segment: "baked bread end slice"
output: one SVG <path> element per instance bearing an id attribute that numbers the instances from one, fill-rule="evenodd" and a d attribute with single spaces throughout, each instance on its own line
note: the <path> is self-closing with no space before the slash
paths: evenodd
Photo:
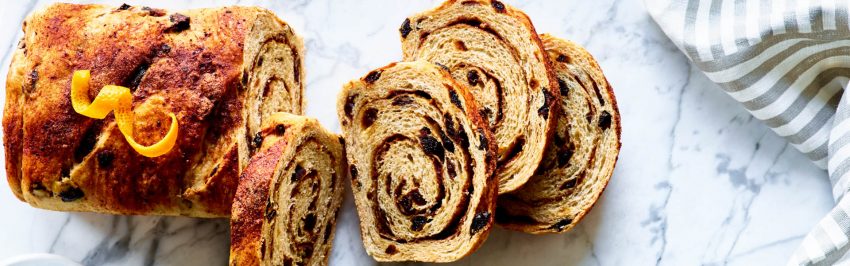
<path id="1" fill-rule="evenodd" d="M 611 177 L 619 154 L 621 129 L 620 117 L 614 93 L 598 64 L 588 52 L 578 44 L 544 34 L 541 38 L 557 75 L 561 94 L 561 109 L 555 134 L 537 171 L 523 187 L 511 193 L 501 195 L 498 202 L 497 223 L 506 228 L 531 233 L 558 233 L 567 231 L 583 218 L 597 201 Z"/>

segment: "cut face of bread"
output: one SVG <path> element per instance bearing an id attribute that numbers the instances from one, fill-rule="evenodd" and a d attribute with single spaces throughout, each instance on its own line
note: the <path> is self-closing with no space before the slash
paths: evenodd
<path id="1" fill-rule="evenodd" d="M 6 85 L 6 101 L 3 118 L 4 144 L 8 180 L 16 196 L 36 207 L 64 211 L 89 211 L 118 214 L 153 215 L 184 215 L 202 217 L 228 217 L 240 172 L 256 149 L 252 142 L 263 121 L 274 112 L 285 111 L 299 113 L 303 111 L 303 44 L 290 27 L 269 11 L 257 8 L 231 7 L 173 12 L 159 9 L 129 6 L 113 7 L 97 5 L 54 4 L 30 15 L 23 26 L 24 36 L 14 53 Z M 170 125 L 169 113 L 174 113 L 179 121 L 178 139 L 173 149 L 162 157 L 148 158 L 136 153 L 127 143 L 110 115 L 103 120 L 90 119 L 75 112 L 70 104 L 69 95 L 72 73 L 76 70 L 91 70 L 89 97 L 93 99 L 104 85 L 120 85 L 130 88 L 133 94 L 136 140 L 143 145 L 153 144 L 164 136 Z"/>
<path id="2" fill-rule="evenodd" d="M 345 158 L 341 138 L 323 129 L 317 120 L 286 113 L 275 113 L 264 121 L 265 126 L 258 132 L 262 143 L 258 153 L 253 157 L 241 176 L 232 208 L 230 265 L 309 265 L 326 265 L 332 243 L 336 216 L 342 200 L 344 179 L 347 174 Z"/>
<path id="3" fill-rule="evenodd" d="M 619 152 L 621 127 L 619 113 L 613 91 L 597 63 L 587 51 L 575 43 L 544 34 L 541 38 L 558 76 L 562 98 L 560 102 L 562 112 L 559 116 L 557 129 L 553 139 L 553 144 L 548 149 L 538 172 L 519 190 L 500 196 L 498 202 L 497 222 L 505 228 L 533 233 L 557 233 L 569 230 L 589 211 L 606 186 L 613 172 Z"/>
<path id="4" fill-rule="evenodd" d="M 435 63 L 447 69 L 458 82 L 469 87 L 480 109 L 469 111 L 479 113 L 488 123 L 495 134 L 498 148 L 497 176 L 500 181 L 500 193 L 512 192 L 526 182 L 540 163 L 547 141 L 553 127 L 559 94 L 556 80 L 548 65 L 545 52 L 528 17 L 522 12 L 495 0 L 450 0 L 436 9 L 415 15 L 405 20 L 400 29 L 404 60 L 423 60 Z"/>
<path id="5" fill-rule="evenodd" d="M 346 85 L 338 99 L 338 112 L 345 138 L 353 190 L 358 211 L 364 244 L 368 253 L 378 261 L 408 261 L 447 262 L 457 260 L 476 249 L 486 238 L 492 223 L 497 184 L 493 174 L 495 166 L 495 143 L 485 123 L 477 113 L 477 105 L 465 87 L 454 82 L 449 73 L 430 63 L 419 61 L 390 64 Z"/>

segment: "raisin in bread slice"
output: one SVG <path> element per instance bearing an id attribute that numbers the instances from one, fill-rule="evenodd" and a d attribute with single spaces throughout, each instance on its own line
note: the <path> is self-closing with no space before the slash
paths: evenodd
<path id="1" fill-rule="evenodd" d="M 303 111 L 303 43 L 291 27 L 267 10 L 249 7 L 230 7 L 174 11 L 126 5 L 118 6 L 60 4 L 52 4 L 28 16 L 23 27 L 23 37 L 13 54 L 6 84 L 6 102 L 3 117 L 3 129 L 7 178 L 14 194 L 20 199 L 36 207 L 61 211 L 87 211 L 131 215 L 184 215 L 200 217 L 228 217 L 240 173 L 255 150 L 250 141 L 259 129 L 261 122 L 274 112 L 283 111 L 299 113 Z M 90 119 L 75 112 L 68 98 L 73 70 L 91 70 L 90 100 L 94 98 L 102 86 L 112 84 L 126 86 L 134 92 L 135 139 L 144 145 L 153 144 L 164 136 L 171 123 L 167 113 L 174 113 L 179 121 L 178 139 L 170 153 L 154 158 L 144 157 L 133 150 L 118 129 L 111 114 L 105 120 Z"/>
<path id="2" fill-rule="evenodd" d="M 501 193 L 513 191 L 526 182 L 540 163 L 553 128 L 559 96 L 556 79 L 548 63 L 546 54 L 529 18 L 520 11 L 495 0 L 450 0 L 435 9 L 409 17 L 400 27 L 404 60 L 423 60 L 435 63 L 446 68 L 458 82 L 469 86 L 480 108 L 470 112 L 477 112 L 487 120 L 496 137 L 498 152 L 497 174 Z"/>
<path id="3" fill-rule="evenodd" d="M 346 84 L 339 97 L 338 112 L 345 138 L 352 185 L 366 251 L 378 261 L 409 261 L 444 262 L 455 261 L 472 252 L 486 239 L 492 224 L 498 185 L 493 173 L 495 168 L 495 142 L 483 119 L 478 115 L 477 106 L 467 89 L 453 80 L 449 73 L 430 63 L 419 61 L 415 62 L 394 63 L 371 72 L 364 77 Z"/>
<path id="4" fill-rule="evenodd" d="M 502 226 L 510 229 L 533 233 L 557 233 L 567 231 L 584 217 L 599 197 L 606 186 L 613 172 L 619 154 L 621 129 L 619 113 L 613 91 L 595 60 L 585 49 L 574 43 L 544 34 L 541 38 L 550 57 L 559 80 L 562 99 L 559 103 L 562 107 L 552 145 L 547 150 L 546 155 L 537 173 L 519 190 L 500 196 L 498 202 L 497 222 Z"/>
<path id="5" fill-rule="evenodd" d="M 233 205 L 231 223 L 231 246 L 230 265 L 270 265 L 282 263 L 286 265 L 327 265 L 338 210 L 342 201 L 344 178 L 348 172 L 341 138 L 321 127 L 317 120 L 286 113 L 277 113 L 270 117 L 260 132 L 262 146 L 242 174 Z"/>

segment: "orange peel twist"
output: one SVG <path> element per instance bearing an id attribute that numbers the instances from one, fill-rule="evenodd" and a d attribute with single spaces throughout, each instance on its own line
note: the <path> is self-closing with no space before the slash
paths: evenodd
<path id="1" fill-rule="evenodd" d="M 100 119 L 105 118 L 110 112 L 114 112 L 116 122 L 120 131 L 132 148 L 141 155 L 148 157 L 157 157 L 166 154 L 172 149 L 176 142 L 178 133 L 178 122 L 174 113 L 169 113 L 171 120 L 171 125 L 166 135 L 158 142 L 149 146 L 145 146 L 138 143 L 133 139 L 134 124 L 135 118 L 132 109 L 132 104 L 133 96 L 129 89 L 125 87 L 113 85 L 107 85 L 103 87 L 93 101 L 90 101 L 88 94 L 90 75 L 90 70 L 78 70 L 73 73 L 71 88 L 71 101 L 73 108 L 77 113 L 91 118 Z"/>

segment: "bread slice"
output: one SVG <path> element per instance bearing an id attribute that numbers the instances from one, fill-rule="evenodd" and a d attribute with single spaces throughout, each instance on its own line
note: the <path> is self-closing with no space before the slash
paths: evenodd
<path id="1" fill-rule="evenodd" d="M 505 228 L 532 233 L 558 233 L 567 231 L 583 218 L 597 200 L 607 184 L 612 174 L 619 154 L 621 129 L 619 112 L 612 88 L 605 78 L 599 65 L 585 49 L 575 43 L 544 34 L 541 38 L 558 76 L 562 98 L 560 102 L 562 112 L 558 116 L 558 126 L 551 145 L 537 173 L 520 189 L 509 194 L 500 195 L 498 202 L 497 222 Z"/>
<path id="2" fill-rule="evenodd" d="M 495 143 L 491 133 L 477 111 L 477 105 L 465 87 L 456 83 L 449 73 L 430 63 L 419 61 L 392 64 L 372 71 L 361 79 L 352 81 L 345 85 L 338 99 L 338 114 L 344 134 L 355 201 L 359 215 L 363 241 L 367 252 L 378 261 L 408 261 L 447 262 L 457 260 L 475 250 L 486 238 L 492 225 L 498 185 L 493 173 L 495 168 Z"/>
<path id="3" fill-rule="evenodd" d="M 404 60 L 425 60 L 445 67 L 459 83 L 467 85 L 481 108 L 475 111 L 487 120 L 496 137 L 498 148 L 497 175 L 500 181 L 500 193 L 512 192 L 526 182 L 540 163 L 553 128 L 559 95 L 557 81 L 549 65 L 546 54 L 530 20 L 525 14 L 518 10 L 495 0 L 449 0 L 437 8 L 406 18 L 400 29 Z"/>
<path id="4" fill-rule="evenodd" d="M 3 127 L 7 178 L 16 197 L 36 207 L 62 211 L 88 211 L 119 214 L 148 215 L 184 215 L 202 217 L 228 217 L 239 174 L 254 151 L 252 142 L 263 120 L 276 111 L 303 112 L 303 44 L 290 27 L 268 10 L 246 7 L 228 7 L 174 12 L 147 7 L 123 5 L 119 7 L 96 5 L 53 4 L 28 16 L 23 26 L 24 36 L 15 49 L 7 80 Z M 130 87 L 134 94 L 135 139 L 144 145 L 149 145 L 164 137 L 170 123 L 169 113 L 174 113 L 179 121 L 178 139 L 174 148 L 162 157 L 150 158 L 139 155 L 128 144 L 117 128 L 112 115 L 103 120 L 91 119 L 74 112 L 69 99 L 72 71 L 90 69 L 92 76 L 89 97 L 93 99 L 102 86 L 112 84 Z"/>
<path id="5" fill-rule="evenodd" d="M 333 238 L 334 228 L 344 189 L 344 178 L 348 172 L 341 137 L 327 131 L 315 119 L 284 113 L 276 113 L 269 117 L 259 135 L 263 138 L 260 151 L 253 157 L 241 176 L 232 208 L 230 265 L 319 265 L 327 265 Z"/>

